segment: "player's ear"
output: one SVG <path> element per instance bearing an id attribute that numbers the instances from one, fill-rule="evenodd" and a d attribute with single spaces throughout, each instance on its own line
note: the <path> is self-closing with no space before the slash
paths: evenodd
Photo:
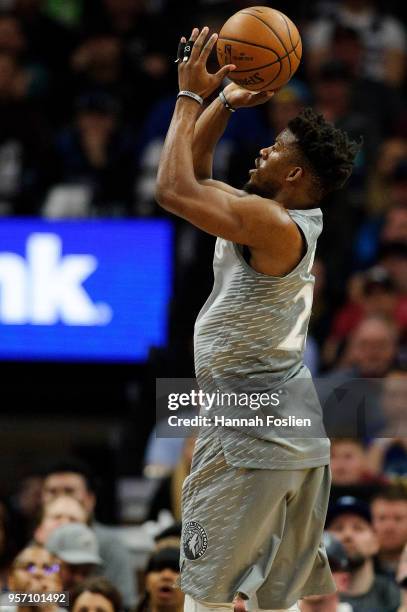
<path id="1" fill-rule="evenodd" d="M 302 178 L 303 174 L 303 168 L 297 166 L 297 167 L 292 168 L 289 172 L 286 177 L 286 180 L 290 182 L 295 182 Z"/>

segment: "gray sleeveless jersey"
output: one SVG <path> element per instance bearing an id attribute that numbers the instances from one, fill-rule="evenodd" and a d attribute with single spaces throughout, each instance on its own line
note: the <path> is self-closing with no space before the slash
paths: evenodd
<path id="1" fill-rule="evenodd" d="M 218 422 L 202 431 L 201 436 L 214 435 L 220 438 L 227 462 L 242 467 L 294 469 L 322 466 L 329 463 L 329 443 L 322 424 L 322 412 L 309 371 L 303 364 L 303 354 L 312 304 L 314 278 L 311 272 L 318 237 L 322 229 L 322 213 L 320 209 L 287 211 L 304 235 L 307 247 L 305 255 L 296 268 L 284 277 L 273 277 L 256 272 L 245 260 L 241 246 L 221 238 L 216 241 L 214 260 L 214 289 L 197 317 L 194 337 L 196 377 L 200 388 L 206 393 L 220 393 L 227 397 L 226 401 L 221 400 L 205 413 Z M 265 393 L 273 396 L 273 405 L 257 407 L 255 411 L 242 401 L 242 397 L 258 398 Z"/>

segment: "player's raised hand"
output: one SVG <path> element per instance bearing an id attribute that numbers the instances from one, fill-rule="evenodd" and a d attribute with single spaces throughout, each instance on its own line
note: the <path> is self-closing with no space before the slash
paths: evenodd
<path id="1" fill-rule="evenodd" d="M 187 43 L 186 38 L 181 38 L 181 43 L 185 43 L 185 53 L 184 57 L 180 59 L 178 66 L 179 86 L 181 90 L 187 90 L 197 94 L 204 98 L 210 95 L 213 91 L 219 87 L 222 81 L 231 71 L 235 69 L 235 65 L 231 64 L 224 66 L 217 72 L 212 74 L 207 71 L 206 63 L 218 37 L 216 33 L 211 35 L 207 40 L 209 28 L 205 27 L 200 31 L 196 28 L 193 29 L 191 36 Z M 192 44 L 192 49 L 191 51 L 188 42 Z"/>
<path id="2" fill-rule="evenodd" d="M 269 101 L 276 92 L 274 91 L 266 91 L 260 92 L 250 91 L 241 87 L 234 83 L 231 83 L 223 90 L 229 104 L 235 109 L 245 107 L 251 107 L 259 105 Z"/>

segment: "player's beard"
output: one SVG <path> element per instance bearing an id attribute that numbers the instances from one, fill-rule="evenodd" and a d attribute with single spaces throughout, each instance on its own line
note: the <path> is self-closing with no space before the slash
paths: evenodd
<path id="1" fill-rule="evenodd" d="M 274 199 L 278 191 L 278 187 L 271 185 L 273 184 L 268 184 L 266 187 L 258 185 L 250 180 L 243 186 L 243 191 L 251 195 L 258 195 L 258 196 L 270 199 Z"/>

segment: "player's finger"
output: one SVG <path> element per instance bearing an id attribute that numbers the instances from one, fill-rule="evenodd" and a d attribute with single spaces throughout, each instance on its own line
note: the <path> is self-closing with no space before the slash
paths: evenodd
<path id="1" fill-rule="evenodd" d="M 199 34 L 199 29 L 197 28 L 193 28 L 193 29 L 190 36 L 189 40 L 195 42 Z"/>
<path id="2" fill-rule="evenodd" d="M 177 57 L 175 61 L 175 63 L 178 63 L 183 61 L 185 45 L 186 43 L 186 38 L 183 36 L 182 36 L 179 43 L 177 53 Z"/>
<path id="3" fill-rule="evenodd" d="M 191 33 L 189 40 L 185 42 L 184 49 L 184 56 L 182 60 L 183 62 L 187 62 L 190 58 L 191 56 L 194 43 L 198 36 L 199 32 L 198 28 L 194 28 Z"/>
<path id="4" fill-rule="evenodd" d="M 206 43 L 201 54 L 200 58 L 205 64 L 217 40 L 219 34 L 215 33 L 211 35 L 211 36 Z"/>
<path id="5" fill-rule="evenodd" d="M 230 64 L 223 67 L 214 75 L 218 80 L 220 82 L 226 77 L 227 77 L 229 73 L 236 69 L 236 65 Z"/>
<path id="6" fill-rule="evenodd" d="M 196 60 L 198 59 L 205 40 L 209 31 L 209 29 L 206 25 L 201 31 L 195 41 L 194 44 L 191 54 L 191 58 L 192 60 Z"/>

